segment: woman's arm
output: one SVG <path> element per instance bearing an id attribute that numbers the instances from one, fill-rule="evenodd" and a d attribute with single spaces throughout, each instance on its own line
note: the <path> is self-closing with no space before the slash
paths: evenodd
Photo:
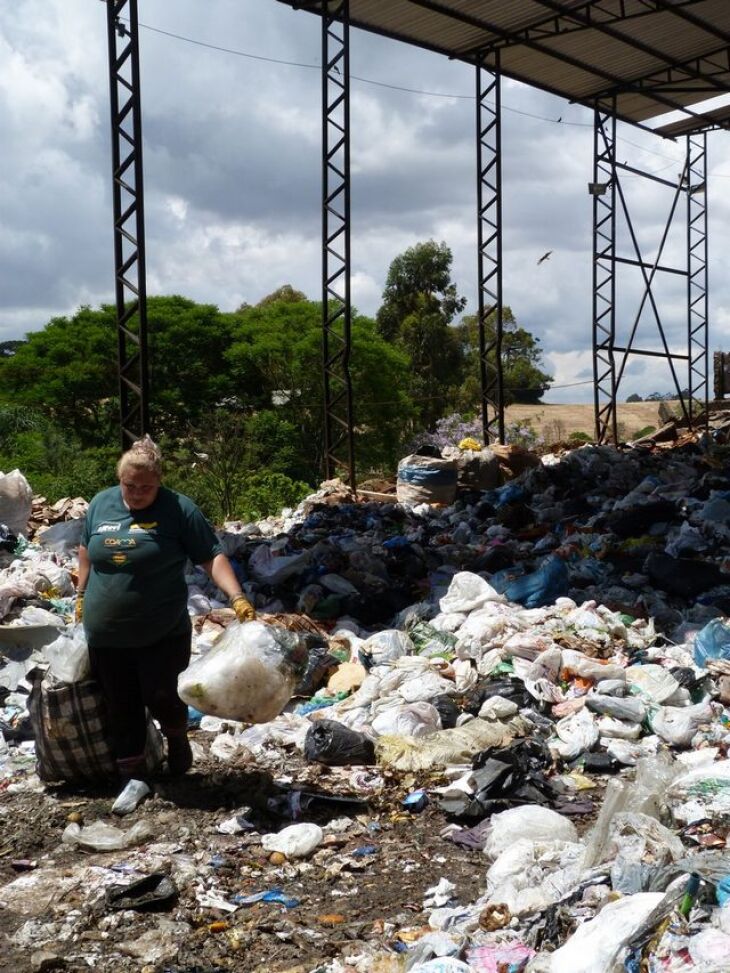
<path id="1" fill-rule="evenodd" d="M 236 613 L 238 620 L 242 622 L 252 620 L 255 616 L 255 612 L 252 606 L 244 594 L 227 557 L 222 553 L 216 555 L 212 560 L 200 564 L 216 585 L 225 593 Z"/>
<path id="2" fill-rule="evenodd" d="M 86 589 L 90 568 L 90 563 L 88 555 L 88 549 L 84 546 L 80 544 L 78 551 L 78 573 L 77 592 L 82 592 Z"/>

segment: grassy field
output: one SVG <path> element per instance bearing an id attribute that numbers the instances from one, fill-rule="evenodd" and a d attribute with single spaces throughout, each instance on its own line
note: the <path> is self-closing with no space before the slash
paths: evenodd
<path id="1" fill-rule="evenodd" d="M 506 411 L 506 424 L 529 421 L 533 427 L 548 443 L 567 440 L 573 432 L 581 432 L 594 436 L 594 408 L 592 402 L 582 404 L 561 404 L 515 405 L 509 406 Z M 643 402 L 639 403 L 618 403 L 618 419 L 621 435 L 628 439 L 635 437 L 638 432 L 651 426 L 658 428 L 663 424 L 659 418 L 659 402 Z M 675 401 L 665 403 L 674 411 L 678 405 Z"/>

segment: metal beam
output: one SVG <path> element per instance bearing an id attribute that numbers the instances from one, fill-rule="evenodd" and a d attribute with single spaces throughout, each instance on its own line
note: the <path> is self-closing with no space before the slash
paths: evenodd
<path id="1" fill-rule="evenodd" d="M 706 134 L 687 136 L 686 143 L 688 180 L 687 185 L 687 284 L 689 379 L 688 383 L 689 397 L 688 407 L 691 421 L 696 422 L 699 405 L 704 412 L 706 427 L 708 420 L 709 380 L 708 329 L 708 245 L 707 222 L 708 211 Z"/>
<path id="2" fill-rule="evenodd" d="M 497 54 L 497 66 L 494 73 L 480 62 L 476 66 L 477 179 L 478 293 L 478 326 L 482 424 L 485 444 L 494 441 L 504 442 L 505 433 L 502 354 L 503 324 L 502 253 L 502 182 L 501 159 L 501 77 L 499 71 L 499 54 Z M 488 334 L 488 324 L 493 325 L 493 332 Z"/>
<path id="3" fill-rule="evenodd" d="M 120 438 L 123 450 L 149 430 L 149 388 L 143 174 L 137 0 L 106 0 L 110 93 L 112 148 L 112 186 L 114 225 L 114 250 L 119 389 Z"/>
<path id="4" fill-rule="evenodd" d="M 321 0 L 322 54 L 322 337 L 324 397 L 324 472 L 328 479 L 344 471 L 351 488 L 355 489 L 355 472 L 352 382 L 350 372 L 351 339 L 350 146 L 349 0 Z"/>
<path id="5" fill-rule="evenodd" d="M 617 443 L 615 344 L 616 312 L 616 122 L 615 112 L 596 109 L 594 116 L 594 162 L 591 189 L 593 197 L 593 296 L 592 335 L 594 378 L 594 409 L 597 442 L 602 443 L 609 439 Z"/>

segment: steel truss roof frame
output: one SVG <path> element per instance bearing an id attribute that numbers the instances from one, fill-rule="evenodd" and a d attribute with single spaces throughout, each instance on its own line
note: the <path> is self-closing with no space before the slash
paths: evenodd
<path id="1" fill-rule="evenodd" d="M 730 107 L 706 115 L 692 106 L 720 94 L 730 94 L 730 11 L 726 0 L 510 0 L 509 4 L 501 0 L 350 0 L 350 25 L 458 59 L 495 68 L 496 51 L 501 51 L 500 71 L 505 75 L 591 108 L 614 112 L 619 119 L 641 126 L 660 115 L 678 111 L 694 133 L 718 127 L 730 128 Z M 296 9 L 314 10 L 313 0 L 278 0 Z"/>
<path id="2" fill-rule="evenodd" d="M 149 389 L 143 172 L 137 0 L 106 0 L 112 144 L 112 180 L 116 311 L 118 356 L 120 435 L 123 450 L 149 430 Z"/>

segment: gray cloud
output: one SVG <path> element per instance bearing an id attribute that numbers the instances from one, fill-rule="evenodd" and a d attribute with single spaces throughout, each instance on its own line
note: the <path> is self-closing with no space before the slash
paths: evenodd
<path id="1" fill-rule="evenodd" d="M 149 291 L 182 294 L 227 308 L 254 301 L 288 280 L 316 299 L 320 284 L 320 71 L 259 60 L 195 45 L 143 27 L 140 31 Z M 109 116 L 104 6 L 91 0 L 17 0 L 0 8 L 0 123 L 4 153 L 0 190 L 0 337 L 15 337 L 59 314 L 113 299 Z M 562 386 L 591 378 L 591 240 L 592 119 L 590 111 L 507 80 L 503 87 L 504 295 L 520 322 L 541 338 L 548 367 Z M 472 314 L 476 306 L 475 111 L 473 100 L 413 94 L 352 80 L 353 295 L 361 312 L 375 313 L 390 260 L 407 246 L 431 237 L 448 242 L 454 253 L 454 276 Z M 141 16 L 146 25 L 223 48 L 316 66 L 320 57 L 319 19 L 270 0 L 220 0 L 204 5 L 192 0 L 146 0 Z M 423 91 L 472 96 L 475 78 L 467 66 L 366 33 L 353 32 L 350 67 L 354 76 Z M 730 219 L 730 198 L 723 192 L 730 173 L 730 142 L 721 132 L 709 137 L 712 343 L 730 345 L 730 278 L 724 244 Z M 644 259 L 653 260 L 665 223 L 671 191 L 627 177 L 625 185 Z M 620 124 L 618 156 L 674 180 L 680 170 L 683 147 Z M 668 277 L 657 292 L 671 346 L 681 347 L 686 326 L 684 280 Z M 621 269 L 618 320 L 622 335 L 629 332 L 643 289 L 639 273 Z M 643 358 L 631 362 L 625 372 L 626 394 L 667 384 L 666 368 Z M 679 266 L 685 261 L 682 223 L 669 237 L 662 262 Z M 637 338 L 645 348 L 659 343 L 649 306 L 645 308 Z M 554 390 L 554 399 L 589 398 L 590 385 Z M 619 227 L 619 253 L 635 256 L 626 228 Z M 552 257 L 538 267 L 537 258 L 549 249 Z"/>

